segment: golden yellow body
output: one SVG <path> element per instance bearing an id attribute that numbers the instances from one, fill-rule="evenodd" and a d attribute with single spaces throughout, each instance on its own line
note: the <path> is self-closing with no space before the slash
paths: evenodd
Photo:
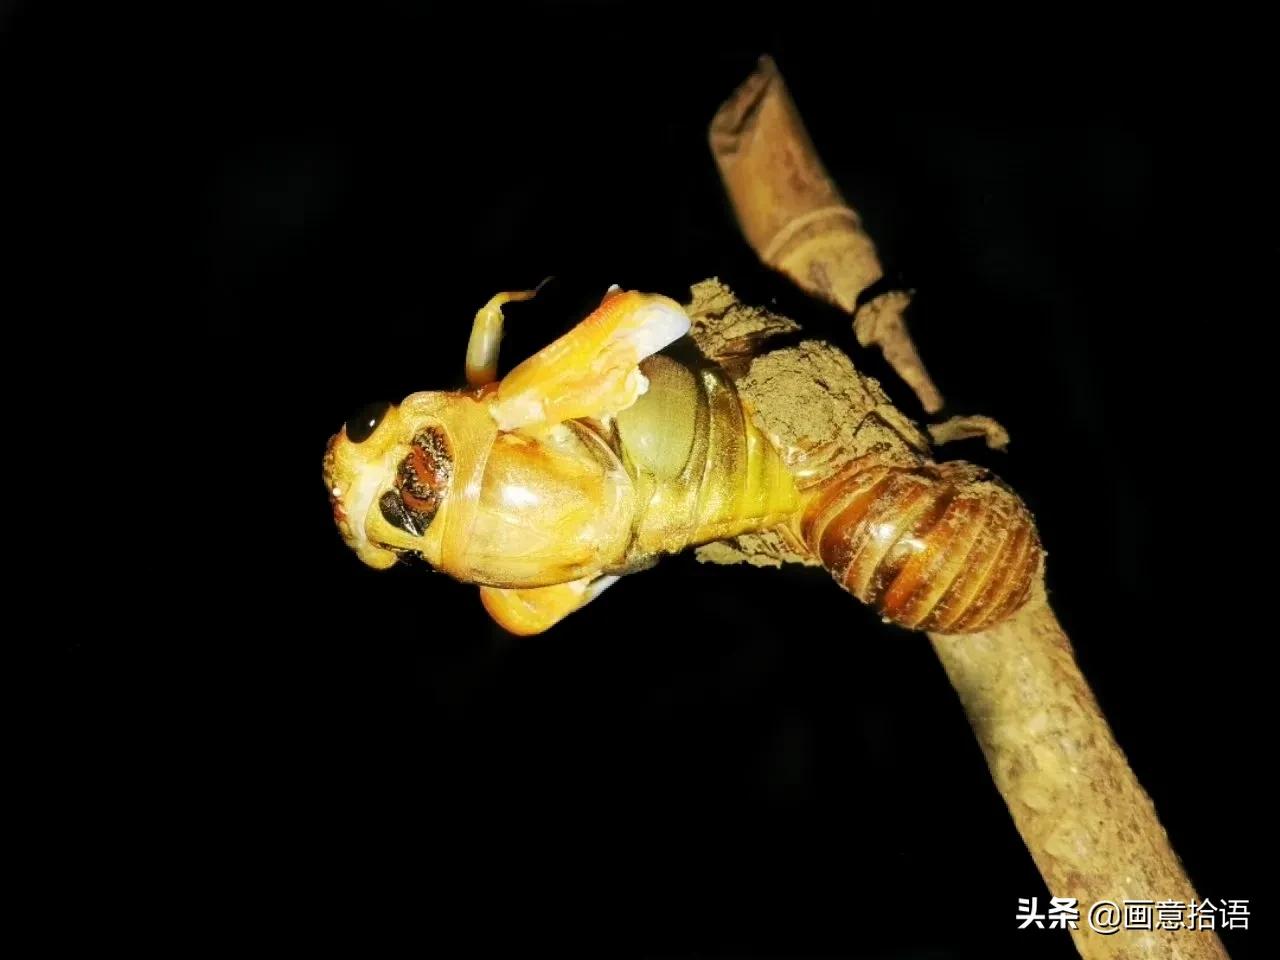
<path id="1" fill-rule="evenodd" d="M 1023 570 L 1040 561 L 1033 527 L 1016 497 L 964 495 L 962 474 L 926 466 L 886 471 L 881 464 L 859 463 L 823 480 L 806 480 L 757 427 L 725 372 L 712 363 L 659 353 L 689 332 L 689 321 L 678 304 L 664 296 L 611 291 L 598 311 L 495 383 L 502 303 L 533 293 L 501 294 L 477 314 L 466 365 L 470 390 L 414 393 L 401 403 L 355 417 L 329 443 L 323 470 L 339 531 L 366 564 L 382 569 L 411 553 L 457 579 L 479 585 L 485 607 L 506 629 L 523 634 L 543 631 L 625 575 L 692 546 L 758 531 L 780 529 L 799 551 L 809 550 L 846 588 L 906 626 L 977 628 L 1022 602 Z M 993 572 L 1012 564 L 1018 576 L 997 578 Z"/>

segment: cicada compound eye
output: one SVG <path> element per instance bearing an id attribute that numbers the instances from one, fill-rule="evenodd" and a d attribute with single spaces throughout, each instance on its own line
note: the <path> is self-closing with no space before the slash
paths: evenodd
<path id="1" fill-rule="evenodd" d="M 366 405 L 354 414 L 346 421 L 345 430 L 347 438 L 352 443 L 359 444 L 368 439 L 382 421 L 391 406 L 389 402 L 381 401 Z"/>

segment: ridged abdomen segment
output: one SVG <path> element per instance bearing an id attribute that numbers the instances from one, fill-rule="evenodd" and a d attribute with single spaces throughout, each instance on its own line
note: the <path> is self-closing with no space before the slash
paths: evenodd
<path id="1" fill-rule="evenodd" d="M 801 502 L 797 490 L 783 459 L 746 414 L 733 384 L 722 371 L 713 367 L 693 368 L 661 354 L 645 360 L 640 368 L 649 381 L 648 391 L 631 407 L 617 415 L 620 451 L 635 479 L 638 503 L 634 549 L 639 553 L 675 553 L 687 547 L 777 525 L 792 519 Z"/>
<path id="2" fill-rule="evenodd" d="M 889 620 L 905 627 L 943 633 L 963 633 L 987 628 L 1012 614 L 1027 600 L 1044 556 L 1033 519 L 1020 498 L 988 473 L 968 463 L 914 466 L 871 465 L 845 471 L 810 496 L 801 516 L 802 539 L 844 587 Z"/>

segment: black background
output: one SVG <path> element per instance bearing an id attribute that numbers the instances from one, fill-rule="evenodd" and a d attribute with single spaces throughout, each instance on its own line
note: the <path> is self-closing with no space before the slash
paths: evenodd
<path id="1" fill-rule="evenodd" d="M 1252 899 L 1256 928 L 1270 913 L 1256 883 L 1273 749 L 1261 700 L 1271 635 L 1266 341 L 1275 303 L 1249 286 L 1276 273 L 1271 158 L 1258 139 L 1268 96 L 1246 24 L 1119 24 L 1113 11 L 1052 10 L 955 25 L 925 11 L 738 6 L 722 12 L 608 4 L 446 7 L 409 3 L 79 8 L 30 3 L 9 23 L 18 193 L 38 197 L 28 248 L 60 277 L 41 307 L 59 332 L 90 331 L 52 377 L 60 395 L 106 376 L 125 399 L 108 407 L 108 432 L 164 447 L 139 494 L 116 447 L 106 470 L 143 522 L 124 526 L 116 562 L 83 589 L 94 627 L 59 638 L 56 762 L 68 783 L 58 799 L 73 863 L 68 929 L 112 891 L 120 860 L 99 852 L 122 841 L 118 808 L 163 850 L 136 892 L 174 902 L 178 937 L 369 948 L 393 931 L 433 954 L 503 943 L 608 956 L 1073 957 L 1065 934 L 1015 930 L 1016 898 L 1048 896 L 1007 815 L 949 684 L 923 638 L 884 626 L 819 572 L 707 567 L 684 555 L 625 581 L 545 636 L 517 641 L 488 623 L 473 589 L 415 567 L 377 574 L 362 567 L 333 531 L 318 469 L 325 440 L 360 403 L 459 384 L 471 313 L 493 293 L 557 277 L 536 301 L 508 309 L 507 368 L 582 317 L 611 283 L 678 296 L 712 274 L 848 349 L 912 417 L 923 413 L 876 354 L 857 349 L 847 320 L 759 266 L 735 227 L 705 140 L 710 116 L 765 51 L 775 55 L 830 170 L 863 217 L 892 275 L 917 291 L 911 329 L 953 412 L 991 414 L 1013 434 L 1006 455 L 967 441 L 946 452 L 994 466 L 1036 510 L 1048 551 L 1051 598 L 1108 717 L 1202 896 Z M 1254 931 L 1227 938 L 1233 957 L 1262 956 Z M 113 923 L 153 928 L 146 912 L 124 911 Z M 59 316 L 62 293 L 85 309 Z"/>

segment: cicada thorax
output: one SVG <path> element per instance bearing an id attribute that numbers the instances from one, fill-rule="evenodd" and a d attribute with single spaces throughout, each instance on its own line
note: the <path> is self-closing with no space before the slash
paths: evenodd
<path id="1" fill-rule="evenodd" d="M 1032 516 L 1018 496 L 986 470 L 964 462 L 904 464 L 879 463 L 858 460 L 811 492 L 802 511 L 799 526 L 804 543 L 843 586 L 890 621 L 906 627 L 940 633 L 962 633 L 984 629 L 1008 617 L 1027 601 L 1044 556 Z"/>

